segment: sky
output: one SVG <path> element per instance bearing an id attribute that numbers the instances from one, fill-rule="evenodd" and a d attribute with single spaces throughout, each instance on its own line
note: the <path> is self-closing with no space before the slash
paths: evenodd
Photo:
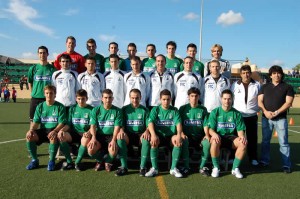
<path id="1" fill-rule="evenodd" d="M 121 55 L 126 55 L 128 43 L 133 42 L 137 45 L 138 55 L 145 55 L 146 44 L 152 43 L 156 45 L 158 54 L 166 54 L 166 43 L 171 40 L 177 43 L 177 55 L 183 58 L 186 56 L 186 46 L 190 43 L 196 43 L 200 52 L 200 30 L 201 0 L 86 0 L 0 0 L 0 54 L 16 58 L 29 59 L 37 59 L 37 48 L 43 44 L 49 48 L 49 60 L 55 59 L 58 54 L 66 50 L 65 41 L 66 37 L 71 35 L 75 37 L 77 41 L 76 51 L 83 55 L 87 54 L 86 41 L 90 38 L 94 38 L 97 43 L 97 52 L 108 57 L 108 43 L 114 41 L 118 43 Z M 300 16 L 300 0 L 294 0 L 207 0 L 203 0 L 202 51 L 201 55 L 203 62 L 211 58 L 210 48 L 214 44 L 221 44 L 224 50 L 222 58 L 229 60 L 233 63 L 242 62 L 247 57 L 260 68 L 267 68 L 275 64 L 287 69 L 293 68 L 300 63 Z"/>

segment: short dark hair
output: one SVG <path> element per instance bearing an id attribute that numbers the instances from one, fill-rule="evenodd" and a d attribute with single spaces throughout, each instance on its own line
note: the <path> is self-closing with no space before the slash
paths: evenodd
<path id="1" fill-rule="evenodd" d="M 244 65 L 240 68 L 240 72 L 245 71 L 249 71 L 251 73 L 252 72 L 251 69 L 250 65 Z"/>
<path id="2" fill-rule="evenodd" d="M 39 46 L 38 49 L 38 53 L 40 49 L 44 50 L 48 53 L 46 54 L 49 54 L 48 49 L 46 46 Z"/>
<path id="3" fill-rule="evenodd" d="M 185 59 L 190 59 L 194 60 L 194 58 L 190 56 L 186 56 L 183 60 L 185 61 Z"/>
<path id="4" fill-rule="evenodd" d="M 109 45 L 110 48 L 110 45 L 116 45 L 118 48 L 118 43 L 114 42 L 110 42 Z"/>
<path id="5" fill-rule="evenodd" d="M 85 57 L 85 61 L 89 60 L 93 60 L 95 63 L 96 61 L 95 57 L 89 56 L 86 58 Z"/>
<path id="6" fill-rule="evenodd" d="M 132 93 L 138 93 L 141 97 L 141 91 L 139 89 L 133 88 L 135 89 L 131 89 L 129 93 L 129 95 Z"/>
<path id="7" fill-rule="evenodd" d="M 120 60 L 119 56 L 116 54 L 112 54 L 109 56 L 109 60 L 112 58 L 118 58 L 116 59 Z"/>
<path id="8" fill-rule="evenodd" d="M 83 89 L 79 89 L 76 93 L 76 97 L 79 97 L 77 96 L 82 97 L 86 97 L 87 98 L 88 97 L 87 92 L 87 91 Z"/>
<path id="9" fill-rule="evenodd" d="M 129 60 L 139 61 L 137 62 L 141 63 L 141 60 L 139 56 L 134 56 Z"/>
<path id="10" fill-rule="evenodd" d="M 129 43 L 127 47 L 127 48 L 130 47 L 134 47 L 136 50 L 137 48 L 135 43 Z"/>
<path id="11" fill-rule="evenodd" d="M 104 94 L 113 95 L 113 93 L 111 89 L 104 89 L 102 93 L 102 96 Z"/>
<path id="12" fill-rule="evenodd" d="M 59 61 L 61 61 L 61 59 L 67 59 L 71 61 L 72 60 L 69 54 L 63 54 L 59 57 Z"/>
<path id="13" fill-rule="evenodd" d="M 167 41 L 166 48 L 168 48 L 168 45 L 174 46 L 176 51 L 177 47 L 177 45 L 175 41 L 169 41 L 168 43 Z"/>
<path id="14" fill-rule="evenodd" d="M 146 49 L 151 46 L 155 49 L 156 49 L 156 46 L 153 44 L 148 44 L 146 47 Z"/>
<path id="15" fill-rule="evenodd" d="M 187 93 L 188 95 L 192 94 L 196 94 L 200 96 L 200 90 L 199 89 L 195 87 L 191 87 L 188 91 Z"/>
<path id="16" fill-rule="evenodd" d="M 274 65 L 270 67 L 269 72 L 269 77 L 271 77 L 272 73 L 277 72 L 281 74 L 282 76 L 282 81 L 284 77 L 284 75 L 283 71 L 282 67 L 281 67 L 277 65 Z"/>
<path id="17" fill-rule="evenodd" d="M 68 40 L 69 39 L 70 39 L 76 42 L 76 40 L 74 36 L 68 36 L 66 39 L 66 43 Z"/>
<path id="18" fill-rule="evenodd" d="M 230 94 L 231 96 L 231 98 L 233 98 L 233 94 L 231 90 L 230 89 L 226 89 L 222 91 L 221 96 L 222 98 L 224 94 Z"/>
<path id="19" fill-rule="evenodd" d="M 192 48 L 196 48 L 197 51 L 197 47 L 194 43 L 190 43 L 189 45 L 188 43 L 187 49 L 191 47 Z"/>
<path id="20" fill-rule="evenodd" d="M 160 97 L 161 99 L 163 95 L 167 95 L 171 97 L 171 92 L 167 89 L 165 89 L 161 91 L 160 93 Z"/>

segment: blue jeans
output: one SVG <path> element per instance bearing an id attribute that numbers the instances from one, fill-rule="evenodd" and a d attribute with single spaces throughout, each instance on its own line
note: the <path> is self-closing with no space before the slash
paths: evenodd
<path id="1" fill-rule="evenodd" d="M 272 137 L 273 129 L 275 128 L 276 132 L 277 130 L 279 144 L 280 146 L 280 151 L 282 159 L 283 165 L 285 167 L 291 167 L 290 154 L 290 147 L 288 143 L 288 127 L 287 120 L 285 117 L 284 119 L 272 120 L 262 117 L 262 134 L 261 155 L 261 162 L 268 164 L 270 163 L 270 141 Z"/>

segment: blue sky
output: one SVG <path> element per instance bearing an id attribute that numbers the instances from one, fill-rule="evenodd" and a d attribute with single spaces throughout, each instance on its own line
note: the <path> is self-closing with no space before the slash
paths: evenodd
<path id="1" fill-rule="evenodd" d="M 177 54 L 183 58 L 186 54 L 186 47 L 190 42 L 199 45 L 199 38 L 200 10 L 201 0 L 108 0 L 84 0 L 0 0 L 0 54 L 20 58 L 36 58 L 36 48 L 41 45 L 47 46 L 50 52 L 49 59 L 53 59 L 58 54 L 65 51 L 65 38 L 72 34 L 77 40 L 76 51 L 84 55 L 87 53 L 85 42 L 90 38 L 96 39 L 98 47 L 97 51 L 106 56 L 108 55 L 108 42 L 113 41 L 119 42 L 120 54 L 126 54 L 126 47 L 129 42 L 136 42 L 139 54 L 145 53 L 145 48 L 148 43 L 155 43 L 158 53 L 166 54 L 165 44 L 171 39 L 177 42 Z M 203 36 L 202 59 L 210 59 L 210 47 L 217 42 L 224 47 L 223 58 L 230 60 L 243 60 L 247 57 L 261 68 L 269 67 L 274 64 L 278 64 L 286 68 L 291 68 L 300 63 L 300 22 L 299 18 L 300 0 L 274 0 L 270 1 L 262 0 L 204 0 L 203 15 Z"/>

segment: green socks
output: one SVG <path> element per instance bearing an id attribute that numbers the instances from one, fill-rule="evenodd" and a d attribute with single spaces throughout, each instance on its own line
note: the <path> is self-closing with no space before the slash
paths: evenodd
<path id="1" fill-rule="evenodd" d="M 174 145 L 172 152 L 172 162 L 171 169 L 174 169 L 176 167 L 180 157 L 181 147 L 175 147 Z"/>
<path id="2" fill-rule="evenodd" d="M 97 160 L 97 162 L 102 162 L 102 157 L 99 150 L 94 154 L 89 156 L 92 158 Z"/>
<path id="3" fill-rule="evenodd" d="M 189 143 L 188 138 L 187 138 L 183 140 L 182 144 L 182 148 L 181 155 L 183 160 L 183 164 L 185 165 L 182 165 L 186 168 L 189 168 Z"/>
<path id="4" fill-rule="evenodd" d="M 32 160 L 36 160 L 38 159 L 37 156 L 37 146 L 35 142 L 26 142 L 26 145 L 32 159 Z"/>
<path id="5" fill-rule="evenodd" d="M 201 161 L 199 169 L 200 167 L 200 169 L 204 167 L 210 154 L 210 144 L 208 140 L 206 139 L 205 139 L 201 142 L 202 146 L 202 150 Z"/>
<path id="6" fill-rule="evenodd" d="M 49 149 L 50 161 L 55 161 L 55 159 L 59 145 L 59 143 L 50 143 L 49 145 Z"/>
<path id="7" fill-rule="evenodd" d="M 234 170 L 234 169 L 239 167 L 241 163 L 242 160 L 238 159 L 236 156 L 233 163 L 233 165 L 232 169 Z"/>
<path id="8" fill-rule="evenodd" d="M 117 144 L 119 148 L 119 154 L 121 165 L 121 167 L 126 168 L 127 168 L 127 148 L 126 141 L 123 139 L 118 139 L 117 142 Z"/>
<path id="9" fill-rule="evenodd" d="M 80 145 L 78 152 L 77 159 L 76 157 L 75 164 L 76 164 L 80 163 L 83 157 L 87 150 L 87 147 Z"/>
<path id="10" fill-rule="evenodd" d="M 214 168 L 216 168 L 220 169 L 219 162 L 219 157 L 212 157 L 212 161 Z"/>
<path id="11" fill-rule="evenodd" d="M 68 143 L 66 142 L 61 142 L 60 144 L 60 148 L 63 153 L 64 153 L 67 163 L 72 163 L 72 159 L 70 153 L 70 148 Z"/>
<path id="12" fill-rule="evenodd" d="M 141 161 L 140 168 L 145 168 L 146 166 L 146 164 L 149 152 L 151 145 L 150 147 L 150 142 L 144 139 L 142 139 L 141 157 Z"/>
<path id="13" fill-rule="evenodd" d="M 151 163 L 153 168 L 158 169 L 158 148 L 151 148 L 150 151 Z"/>

